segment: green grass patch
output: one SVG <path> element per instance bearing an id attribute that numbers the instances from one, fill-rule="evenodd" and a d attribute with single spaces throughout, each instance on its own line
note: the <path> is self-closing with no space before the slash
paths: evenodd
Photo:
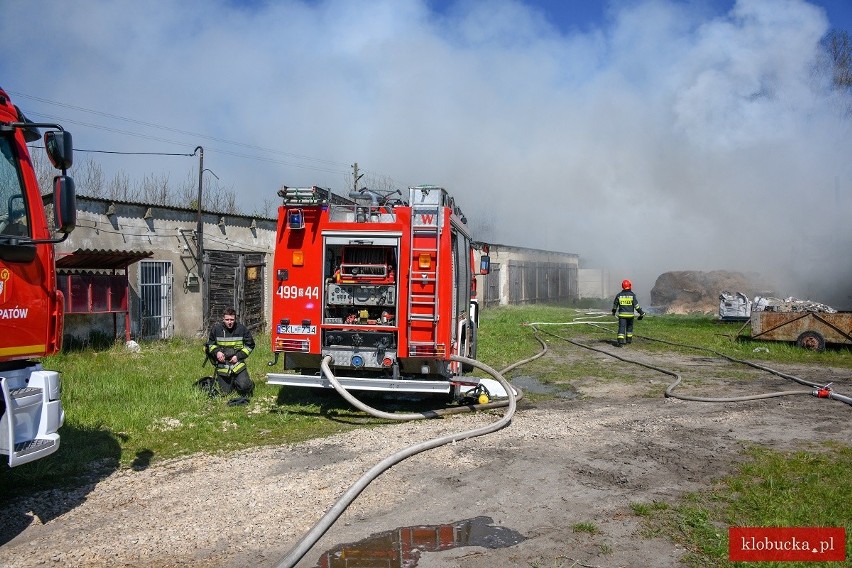
<path id="1" fill-rule="evenodd" d="M 645 503 L 635 502 L 630 504 L 630 508 L 636 515 L 646 517 L 651 516 L 654 512 L 668 509 L 669 505 L 662 501 L 655 500 L 651 503 Z"/>
<path id="2" fill-rule="evenodd" d="M 717 317 L 708 315 L 666 315 L 664 316 L 649 316 L 637 323 L 637 334 L 650 336 L 659 340 L 670 342 L 651 349 L 671 349 L 686 353 L 697 351 L 693 349 L 672 344 L 680 344 L 698 347 L 708 351 L 716 351 L 737 359 L 746 359 L 757 362 L 768 361 L 779 363 L 814 364 L 837 367 L 852 368 L 852 351 L 847 347 L 829 347 L 823 352 L 812 351 L 798 347 L 793 342 L 765 341 L 751 340 L 749 327 L 737 322 L 721 322 Z"/>
<path id="3" fill-rule="evenodd" d="M 127 351 L 123 345 L 103 345 L 97 342 L 43 360 L 44 367 L 62 372 L 62 399 L 66 414 L 59 451 L 50 457 L 12 469 L 0 463 L 0 498 L 26 490 L 44 489 L 65 484 L 80 484 L 88 474 L 124 467 L 142 468 L 153 462 L 200 452 L 214 453 L 266 445 L 290 443 L 385 423 L 354 410 L 335 393 L 310 389 L 282 388 L 265 384 L 266 363 L 272 359 L 269 335 L 257 337 L 257 347 L 248 362 L 251 375 L 258 387 L 249 406 L 228 407 L 225 399 L 210 399 L 192 386 L 197 379 L 213 373 L 210 365 L 203 366 L 202 340 L 180 339 L 142 343 L 140 354 Z M 608 310 L 540 305 L 489 308 L 482 311 L 478 359 L 498 370 L 537 354 L 541 348 L 530 322 L 566 323 L 581 320 L 600 322 L 595 324 L 541 326 L 543 339 L 549 344 L 551 353 L 515 370 L 511 374 L 533 374 L 545 384 L 571 384 L 578 380 L 634 382 L 637 373 L 630 365 L 609 364 L 605 358 L 578 348 L 552 334 L 605 348 L 615 338 L 615 323 Z M 636 324 L 636 334 L 717 349 L 734 357 L 852 368 L 852 356 L 848 349 L 819 353 L 781 344 L 771 344 L 770 353 L 754 353 L 751 341 L 735 341 L 729 336 L 740 326 L 720 323 L 709 316 L 649 316 Z M 683 352 L 707 355 L 684 347 L 638 339 L 630 348 L 650 353 Z M 436 401 L 426 401 L 419 408 L 436 408 Z M 652 390 L 657 397 L 662 383 Z M 741 371 L 730 371 L 733 378 Z"/>
<path id="4" fill-rule="evenodd" d="M 592 534 L 597 534 L 600 530 L 597 525 L 591 522 L 580 522 L 572 525 L 572 531 L 576 533 L 581 532 Z"/>
<path id="5" fill-rule="evenodd" d="M 699 567 L 730 567 L 747 565 L 728 561 L 728 526 L 792 527 L 847 527 L 846 551 L 852 550 L 852 486 L 848 482 L 848 473 L 852 467 L 852 447 L 831 443 L 821 447 L 793 452 L 780 452 L 758 447 L 748 451 L 748 459 L 735 474 L 715 482 L 707 490 L 687 495 L 676 503 L 662 506 L 639 504 L 631 504 L 634 513 L 642 517 L 646 536 L 667 537 L 683 545 L 689 551 L 685 559 L 688 565 Z M 762 562 L 761 566 L 782 568 L 804 568 L 815 565 L 811 562 Z"/>
<path id="6" fill-rule="evenodd" d="M 14 468 L 0 464 L 0 498 L 25 489 L 39 489 L 83 482 L 96 464 L 95 473 L 122 467 L 144 467 L 153 461 L 202 452 L 213 453 L 266 445 L 295 442 L 348 430 L 359 426 L 383 423 L 354 410 L 338 397 L 309 389 L 282 389 L 265 383 L 266 362 L 272 359 L 269 336 L 257 338 L 257 348 L 248 361 L 251 375 L 256 384 L 255 394 L 249 405 L 229 407 L 226 398 L 212 399 L 193 385 L 197 379 L 213 373 L 211 365 L 203 366 L 203 342 L 190 340 L 144 342 L 140 353 L 132 353 L 119 344 L 99 351 L 91 348 L 63 353 L 43 360 L 44 367 L 62 372 L 62 400 L 66 415 L 65 424 L 60 430 L 61 448 L 49 457 Z"/>

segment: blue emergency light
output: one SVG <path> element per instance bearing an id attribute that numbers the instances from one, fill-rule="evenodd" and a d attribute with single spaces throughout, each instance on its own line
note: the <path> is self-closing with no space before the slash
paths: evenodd
<path id="1" fill-rule="evenodd" d="M 304 221 L 304 213 L 302 209 L 294 209 L 288 211 L 288 224 L 292 230 L 304 229 L 305 224 Z"/>

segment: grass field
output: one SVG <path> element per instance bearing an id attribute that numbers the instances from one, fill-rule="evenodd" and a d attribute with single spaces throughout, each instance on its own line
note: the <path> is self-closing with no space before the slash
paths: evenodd
<path id="1" fill-rule="evenodd" d="M 284 389 L 264 383 L 267 364 L 272 358 L 268 336 L 260 336 L 248 364 L 257 387 L 250 405 L 229 407 L 223 398 L 210 398 L 192 385 L 200 377 L 212 374 L 211 366 L 203 366 L 202 341 L 178 340 L 144 343 L 140 353 L 132 353 L 119 344 L 108 348 L 73 350 L 44 360 L 44 367 L 61 371 L 66 422 L 61 431 L 61 449 L 51 457 L 13 469 L 0 465 L 0 501 L 24 491 L 78 485 L 117 468 L 143 468 L 156 461 L 199 452 L 216 453 L 264 445 L 285 444 L 382 423 L 352 409 L 335 394 L 306 389 Z M 787 455 L 768 448 L 756 448 L 738 474 L 677 503 L 633 504 L 634 513 L 643 517 L 649 534 L 665 534 L 692 549 L 691 560 L 696 566 L 724 566 L 727 558 L 727 533 L 719 528 L 730 525 L 795 526 L 805 519 L 829 526 L 852 526 L 852 490 L 845 478 L 852 465 L 852 448 L 846 443 Z M 734 358 L 852 369 L 852 352 L 848 349 L 831 349 L 819 353 L 784 344 L 772 343 L 768 352 L 754 349 L 765 344 L 732 337 L 740 325 L 724 324 L 709 316 L 647 316 L 636 331 L 661 340 L 642 347 L 652 352 L 688 352 L 693 344 Z M 565 308 L 535 306 L 483 309 L 478 358 L 497 370 L 534 354 L 541 348 L 527 325 L 532 322 L 563 322 L 589 317 L 587 312 Z M 612 332 L 599 326 L 560 326 L 560 335 L 611 337 Z M 628 380 L 603 366 L 590 365 L 574 371 L 608 380 Z M 777 493 L 783 492 L 783 510 L 773 505 Z M 826 493 L 815 498 L 813 488 Z M 612 328 L 612 319 L 600 320 Z"/>

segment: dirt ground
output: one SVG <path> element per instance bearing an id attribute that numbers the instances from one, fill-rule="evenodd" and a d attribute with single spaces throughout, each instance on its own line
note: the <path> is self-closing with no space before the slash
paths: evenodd
<path id="1" fill-rule="evenodd" d="M 538 401 L 531 395 L 521 401 L 511 424 L 500 431 L 420 453 L 398 464 L 370 484 L 297 566 L 488 567 L 500 566 L 561 567 L 680 567 L 684 550 L 667 539 L 645 539 L 630 503 L 670 502 L 688 492 L 699 490 L 735 468 L 745 448 L 757 444 L 777 449 L 805 448 L 829 440 L 850 443 L 852 406 L 802 395 L 734 403 L 696 403 L 661 396 L 671 377 L 637 366 L 629 383 L 570 376 L 570 364 L 581 349 L 557 345 L 538 363 L 566 369 L 565 380 L 579 396 Z M 115 471 L 74 492 L 45 492 L 4 504 L 0 510 L 0 566 L 137 566 L 154 567 L 193 566 L 235 568 L 276 566 L 292 546 L 365 471 L 397 450 L 437 436 L 463 431 L 498 420 L 501 410 L 383 426 L 298 444 L 226 455 L 199 456 L 155 464 L 145 469 Z M 736 384 L 715 377 L 735 364 L 716 358 L 647 354 L 639 342 L 626 349 L 602 348 L 683 373 L 685 384 L 676 391 L 701 396 L 736 396 L 802 388 L 788 381 L 756 370 L 741 369 L 752 378 Z M 776 367 L 816 383 L 834 381 L 837 392 L 852 394 L 852 369 Z M 579 522 L 598 527 L 596 534 L 571 530 Z M 603 354 L 594 355 L 603 365 L 628 365 Z M 530 378 L 522 366 L 511 374 Z M 437 540 L 451 547 L 438 551 Z"/>

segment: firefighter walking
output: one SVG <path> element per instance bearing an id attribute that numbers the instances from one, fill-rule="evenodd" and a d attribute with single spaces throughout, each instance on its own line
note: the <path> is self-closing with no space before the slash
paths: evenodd
<path id="1" fill-rule="evenodd" d="M 620 347 L 627 343 L 631 343 L 633 337 L 634 317 L 638 312 L 638 319 L 642 319 L 645 313 L 639 304 L 638 298 L 632 290 L 632 283 L 626 279 L 622 281 L 622 291 L 617 294 L 614 300 L 612 311 L 613 316 L 617 316 L 619 323 L 617 337 L 617 345 Z"/>

